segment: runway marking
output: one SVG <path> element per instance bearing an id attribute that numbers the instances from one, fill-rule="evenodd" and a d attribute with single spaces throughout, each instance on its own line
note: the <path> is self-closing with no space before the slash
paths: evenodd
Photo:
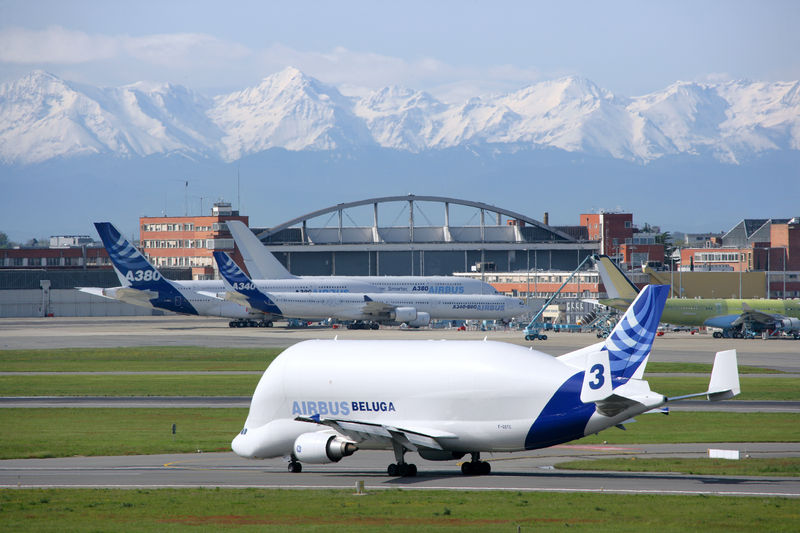
<path id="1" fill-rule="evenodd" d="M 522 492 L 588 493 L 670 495 L 702 495 L 799 498 L 800 493 L 728 491 L 712 490 L 679 490 L 579 488 L 511 487 L 481 487 L 475 486 L 459 487 L 437 486 L 405 486 L 401 487 L 393 486 L 377 486 L 365 485 L 365 490 L 372 490 L 447 491 L 473 491 L 488 492 L 492 491 L 507 492 L 511 491 Z M 352 487 L 337 485 L 242 485 L 238 484 L 226 485 L 215 484 L 207 485 L 202 484 L 126 485 L 106 485 L 88 484 L 84 485 L 64 484 L 38 484 L 22 485 L 0 484 L 0 489 L 137 489 L 194 489 L 198 488 L 211 489 L 252 489 L 329 490 L 352 490 Z"/>

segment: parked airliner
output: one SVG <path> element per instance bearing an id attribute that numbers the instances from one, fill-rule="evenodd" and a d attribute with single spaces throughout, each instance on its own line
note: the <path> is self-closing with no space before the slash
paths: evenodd
<path id="1" fill-rule="evenodd" d="M 403 323 L 415 327 L 428 325 L 432 319 L 492 319 L 507 320 L 528 313 L 529 309 L 522 300 L 504 295 L 407 293 L 376 292 L 372 293 L 321 293 L 309 294 L 268 292 L 262 289 L 261 282 L 250 280 L 226 252 L 213 252 L 219 271 L 228 289 L 224 297 L 270 314 L 307 320 L 327 319 L 366 321 L 381 323 Z"/>
<path id="2" fill-rule="evenodd" d="M 461 468 L 463 474 L 489 474 L 490 464 L 480 459 L 481 453 L 531 450 L 561 444 L 626 422 L 632 417 L 687 397 L 707 396 L 711 400 L 729 399 L 740 392 L 735 350 L 717 352 L 707 392 L 671 398 L 651 391 L 643 376 L 669 287 L 649 286 L 642 291 L 606 340 L 556 358 L 518 345 L 487 341 L 379 340 L 309 340 L 290 346 L 269 365 L 255 390 L 243 430 L 232 440 L 232 451 L 244 458 L 288 457 L 290 472 L 301 472 L 302 463 L 321 464 L 336 462 L 362 449 L 393 450 L 395 461 L 386 468 L 390 476 L 415 476 L 418 467 L 404 460 L 409 450 L 428 460 L 452 460 L 471 455 Z"/>
<path id="3" fill-rule="evenodd" d="M 230 325 L 253 324 L 271 326 L 273 317 L 269 314 L 216 297 L 214 293 L 222 293 L 225 289 L 222 280 L 168 280 L 109 222 L 97 222 L 95 226 L 122 285 L 114 288 L 84 287 L 78 289 L 84 292 L 144 307 L 167 310 L 183 314 L 217 316 L 240 319 Z M 380 290 L 375 286 L 363 281 L 325 277 L 262 280 L 259 286 L 270 292 L 325 293 L 370 292 Z"/>
<path id="4" fill-rule="evenodd" d="M 784 299 L 733 299 L 711 298 L 669 298 L 666 302 L 664 311 L 661 318 L 662 322 L 678 325 L 720 328 L 712 334 L 715 338 L 732 337 L 751 337 L 763 331 L 784 332 L 800 340 L 800 301 Z M 602 255 L 596 259 L 599 274 L 609 298 L 596 303 L 624 310 L 638 293 L 638 289 L 608 256 Z"/>
<path id="5" fill-rule="evenodd" d="M 236 220 L 228 220 L 226 224 L 240 251 L 250 278 L 255 280 L 272 279 L 301 279 L 305 280 L 324 279 L 338 280 L 340 282 L 355 282 L 368 283 L 376 287 L 375 291 L 445 294 L 498 294 L 497 290 L 489 284 L 480 280 L 466 277 L 446 276 L 332 276 L 328 277 L 316 276 L 297 276 L 292 274 L 265 248 L 263 244 L 243 222 Z"/>

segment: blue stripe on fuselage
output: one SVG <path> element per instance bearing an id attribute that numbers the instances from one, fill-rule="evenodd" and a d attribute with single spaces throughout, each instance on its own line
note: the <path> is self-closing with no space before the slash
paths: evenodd
<path id="1" fill-rule="evenodd" d="M 584 378 L 584 372 L 579 372 L 568 379 L 556 392 L 533 423 L 525 439 L 525 449 L 529 450 L 543 448 L 577 439 L 583 437 L 587 423 L 596 410 L 595 403 L 581 403 L 580 396 Z"/>

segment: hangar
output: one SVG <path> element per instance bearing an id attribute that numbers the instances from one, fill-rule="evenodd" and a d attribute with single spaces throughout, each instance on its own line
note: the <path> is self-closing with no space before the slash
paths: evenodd
<path id="1" fill-rule="evenodd" d="M 269 228 L 251 228 L 264 244 L 292 273 L 299 275 L 449 275 L 455 272 L 537 270 L 574 270 L 585 257 L 598 252 L 599 242 L 589 240 L 582 226 L 557 227 L 548 226 L 547 213 L 543 222 L 522 214 L 485 203 L 440 196 L 409 195 L 389 196 L 338 204 L 311 212 Z"/>

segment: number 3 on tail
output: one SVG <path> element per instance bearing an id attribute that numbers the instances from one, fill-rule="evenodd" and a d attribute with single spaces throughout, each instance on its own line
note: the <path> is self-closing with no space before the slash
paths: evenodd
<path id="1" fill-rule="evenodd" d="M 591 367 L 590 372 L 594 373 L 595 380 L 589 383 L 589 387 L 594 390 L 602 388 L 605 382 L 604 370 L 605 368 L 603 364 L 597 363 Z"/>

